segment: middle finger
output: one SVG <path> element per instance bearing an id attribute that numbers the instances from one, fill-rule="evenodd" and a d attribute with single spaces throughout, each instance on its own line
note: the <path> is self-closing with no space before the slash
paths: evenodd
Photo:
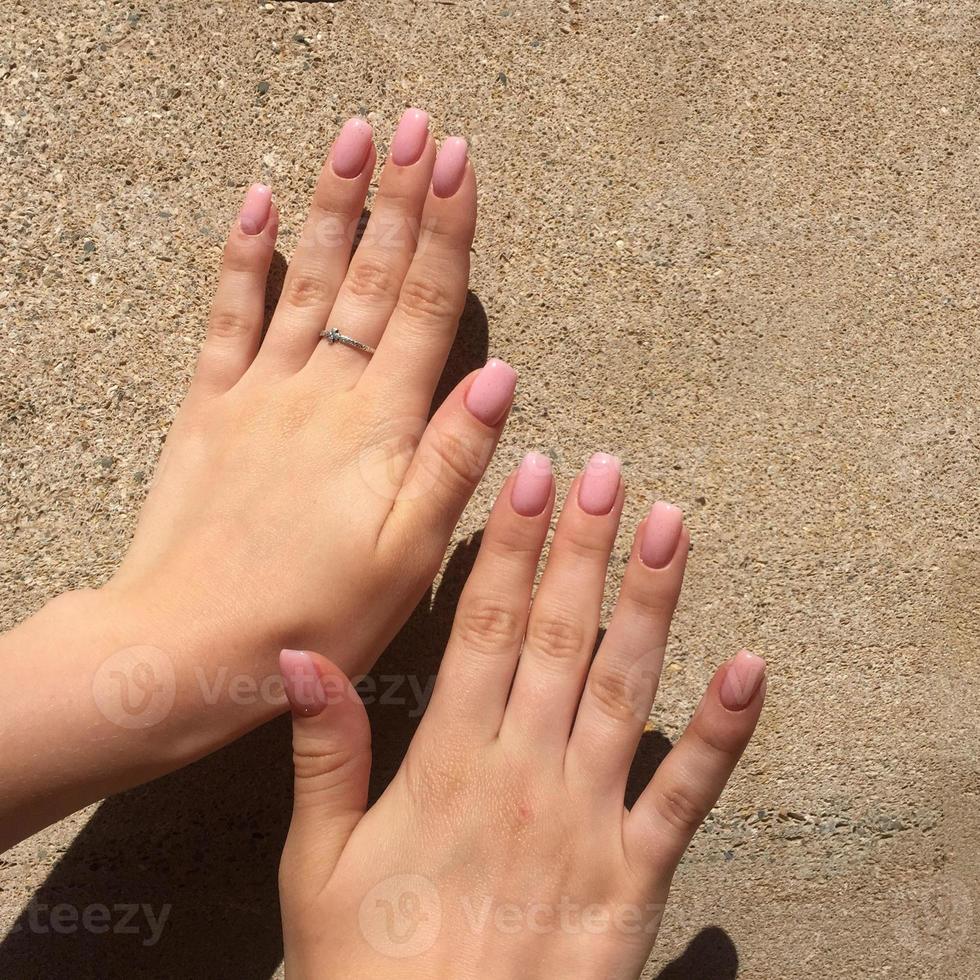
<path id="1" fill-rule="evenodd" d="M 428 115 L 421 110 L 410 108 L 403 115 L 391 144 L 391 153 L 382 173 L 372 213 L 325 325 L 372 347 L 378 345 L 397 302 L 401 287 L 416 250 L 422 213 L 435 161 L 436 148 L 428 128 Z M 324 371 L 329 382 L 346 389 L 355 384 L 369 361 L 366 353 L 341 344 L 322 343 L 310 362 L 317 371 Z"/>
<path id="2" fill-rule="evenodd" d="M 608 562 L 618 526 L 624 495 L 618 458 L 602 453 L 594 455 L 570 490 L 554 536 L 549 559 L 531 609 L 524 646 L 501 731 L 502 739 L 513 733 L 538 745 L 545 744 L 564 753 L 595 643 Z"/>

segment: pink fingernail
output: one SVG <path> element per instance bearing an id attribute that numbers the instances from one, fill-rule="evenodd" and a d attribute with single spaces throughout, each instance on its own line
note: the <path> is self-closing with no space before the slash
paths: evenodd
<path id="1" fill-rule="evenodd" d="M 667 566 L 675 553 L 683 524 L 683 513 L 680 508 L 658 500 L 652 507 L 645 524 L 639 552 L 642 563 L 653 569 L 659 569 Z"/>
<path id="2" fill-rule="evenodd" d="M 271 209 L 272 192 L 271 188 L 261 183 L 254 183 L 248 188 L 239 215 L 239 225 L 243 233 L 252 236 L 259 234 L 265 228 Z"/>
<path id="3" fill-rule="evenodd" d="M 443 141 L 437 156 L 432 175 L 432 190 L 438 198 L 448 198 L 454 195 L 460 188 L 465 171 L 468 153 L 467 140 L 457 137 L 449 137 Z"/>
<path id="4" fill-rule="evenodd" d="M 510 365 L 501 360 L 495 358 L 488 361 L 473 381 L 465 397 L 464 402 L 468 410 L 479 420 L 489 426 L 495 426 L 504 416 L 511 402 L 516 387 L 517 373 Z"/>
<path id="5" fill-rule="evenodd" d="M 403 113 L 390 147 L 391 160 L 398 166 L 411 166 L 419 160 L 427 143 L 429 118 L 426 112 L 416 108 L 409 108 Z"/>
<path id="6" fill-rule="evenodd" d="M 511 503 L 513 508 L 520 516 L 535 517 L 542 513 L 550 497 L 552 486 L 552 471 L 550 458 L 540 453 L 532 452 L 526 455 L 518 468 L 511 492 Z"/>
<path id="7" fill-rule="evenodd" d="M 315 664 L 307 652 L 287 649 L 282 649 L 279 658 L 279 664 L 285 692 L 294 713 L 307 717 L 318 715 L 327 706 L 328 698 Z"/>
<path id="8" fill-rule="evenodd" d="M 601 516 L 609 513 L 615 502 L 620 482 L 621 463 L 617 457 L 606 453 L 597 453 L 592 456 L 586 466 L 579 486 L 578 497 L 579 506 L 587 513 L 596 516 Z"/>
<path id="9" fill-rule="evenodd" d="M 372 127 L 363 119 L 354 116 L 345 123 L 334 142 L 331 154 L 331 166 L 336 176 L 349 179 L 358 176 L 362 171 L 367 161 L 372 144 Z"/>
<path id="10" fill-rule="evenodd" d="M 747 650 L 742 650 L 729 663 L 720 687 L 720 698 L 725 708 L 732 711 L 739 711 L 747 707 L 756 694 L 765 675 L 766 664 L 763 659 Z"/>

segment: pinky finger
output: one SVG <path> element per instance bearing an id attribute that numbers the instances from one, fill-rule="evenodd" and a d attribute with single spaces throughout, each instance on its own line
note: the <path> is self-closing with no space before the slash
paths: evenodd
<path id="1" fill-rule="evenodd" d="M 517 379 L 515 370 L 501 360 L 491 359 L 483 368 L 463 380 L 450 394 L 433 417 L 422 436 L 402 482 L 381 537 L 390 532 L 401 538 L 400 546 L 417 548 L 420 541 L 431 542 L 440 558 L 462 512 L 481 479 L 491 459 L 511 405 Z"/>
<path id="2" fill-rule="evenodd" d="M 220 394 L 233 386 L 247 370 L 259 348 L 263 323 L 267 279 L 278 231 L 278 211 L 272 202 L 271 189 L 263 184 L 253 184 L 248 190 L 239 215 L 226 243 L 219 280 L 211 310 L 205 342 L 200 354 L 191 389 L 206 395 Z"/>
<path id="3" fill-rule="evenodd" d="M 744 649 L 717 671 L 685 732 L 663 762 L 627 817 L 625 829 L 627 856 L 638 875 L 658 881 L 669 880 L 694 834 L 718 799 L 756 727 L 762 708 L 766 689 L 765 660 Z"/>

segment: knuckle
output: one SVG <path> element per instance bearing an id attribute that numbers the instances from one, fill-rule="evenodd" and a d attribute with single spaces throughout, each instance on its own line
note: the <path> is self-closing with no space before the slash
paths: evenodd
<path id="1" fill-rule="evenodd" d="M 655 806 L 659 814 L 666 823 L 687 837 L 693 836 L 705 817 L 709 809 L 687 786 L 677 783 L 664 788 L 654 796 Z"/>
<path id="2" fill-rule="evenodd" d="M 223 309 L 213 311 L 209 320 L 208 334 L 211 338 L 228 339 L 233 339 L 241 337 L 250 333 L 250 324 L 241 314 L 233 310 Z"/>
<path id="3" fill-rule="evenodd" d="M 256 273 L 263 267 L 268 260 L 268 250 L 265 246 L 260 235 L 258 240 L 249 239 L 240 232 L 234 230 L 226 243 L 222 259 L 222 271 L 236 273 Z"/>
<path id="4" fill-rule="evenodd" d="M 370 302 L 389 298 L 394 292 L 393 276 L 390 270 L 383 262 L 365 257 L 354 262 L 349 269 L 345 286 L 354 297 Z"/>
<path id="5" fill-rule="evenodd" d="M 293 761 L 297 785 L 305 788 L 306 792 L 326 795 L 337 788 L 349 782 L 364 763 L 364 755 L 362 751 L 341 743 L 308 742 L 298 738 L 294 743 L 293 752 Z"/>
<path id="6" fill-rule="evenodd" d="M 575 560 L 592 563 L 599 559 L 605 564 L 609 559 L 611 543 L 603 533 L 590 533 L 586 528 L 573 528 L 571 532 L 556 544 L 557 548 Z"/>
<path id="7" fill-rule="evenodd" d="M 347 248 L 353 240 L 357 224 L 357 219 L 332 206 L 331 202 L 325 199 L 319 205 L 316 191 L 313 204 L 301 234 L 300 244 L 315 249 Z"/>
<path id="8" fill-rule="evenodd" d="M 528 628 L 527 645 L 537 653 L 546 659 L 561 663 L 579 658 L 586 645 L 585 632 L 581 624 L 572 617 L 555 611 L 533 620 Z"/>
<path id="9" fill-rule="evenodd" d="M 283 289 L 283 302 L 298 309 L 308 309 L 326 306 L 328 301 L 328 291 L 325 283 L 315 276 L 302 273 L 287 279 Z"/>
<path id="10" fill-rule="evenodd" d="M 689 727 L 689 732 L 700 745 L 705 754 L 718 760 L 724 760 L 725 764 L 733 765 L 737 760 L 744 745 L 744 741 L 736 730 L 728 730 L 707 724 L 702 716 L 695 719 Z"/>
<path id="11" fill-rule="evenodd" d="M 366 245 L 390 251 L 414 251 L 417 245 L 419 230 L 415 212 L 418 206 L 415 194 L 409 191 L 398 192 L 388 188 L 384 193 L 384 213 L 377 209 L 367 224 L 362 239 L 362 248 Z"/>
<path id="12" fill-rule="evenodd" d="M 256 264 L 248 251 L 242 248 L 236 243 L 229 242 L 226 246 L 222 260 L 221 270 L 223 274 L 240 274 L 253 272 Z"/>
<path id="13" fill-rule="evenodd" d="M 436 475 L 439 481 L 453 490 L 463 490 L 473 487 L 482 476 L 487 460 L 484 454 L 469 440 L 455 433 L 443 433 L 438 443 L 439 471 Z"/>
<path id="14" fill-rule="evenodd" d="M 403 313 L 410 319 L 428 323 L 449 321 L 455 323 L 462 311 L 460 305 L 445 286 L 433 278 L 416 276 L 407 278 L 402 287 L 399 302 Z"/>
<path id="15" fill-rule="evenodd" d="M 405 770 L 407 783 L 416 800 L 423 801 L 426 808 L 437 806 L 450 810 L 458 808 L 464 810 L 474 782 L 470 763 L 454 747 L 443 744 L 440 752 L 428 753 L 430 757 L 423 765 L 410 749 L 405 761 Z"/>
<path id="16" fill-rule="evenodd" d="M 673 613 L 678 597 L 678 589 L 672 584 L 665 583 L 658 578 L 655 582 L 642 584 L 637 587 L 625 586 L 619 602 L 632 612 L 647 618 L 658 619 L 669 618 Z"/>
<path id="17" fill-rule="evenodd" d="M 541 544 L 537 536 L 522 523 L 507 521 L 494 527 L 491 534 L 489 530 L 483 540 L 482 547 L 487 553 L 509 562 L 515 559 L 523 560 L 528 558 L 537 563 L 541 552 Z"/>
<path id="18" fill-rule="evenodd" d="M 589 676 L 588 687 L 590 694 L 600 711 L 615 722 L 634 720 L 640 713 L 642 692 L 636 680 L 620 670 L 608 666 L 592 671 Z"/>
<path id="19" fill-rule="evenodd" d="M 246 406 L 240 422 L 240 429 L 250 437 L 257 436 L 290 439 L 305 429 L 311 421 L 317 408 L 317 400 L 312 396 L 305 393 L 284 392 L 282 396 L 273 403 L 265 400 L 259 400 Z"/>
<path id="20" fill-rule="evenodd" d="M 473 596 L 461 606 L 457 617 L 456 628 L 458 638 L 465 649 L 491 652 L 502 647 L 511 647 L 520 641 L 523 625 L 514 611 L 502 599 L 491 596 Z"/>

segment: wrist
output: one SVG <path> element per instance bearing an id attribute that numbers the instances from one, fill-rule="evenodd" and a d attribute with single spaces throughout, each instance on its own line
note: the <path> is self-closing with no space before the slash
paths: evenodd
<path id="1" fill-rule="evenodd" d="M 188 594 L 187 590 L 161 580 L 150 582 L 121 585 L 114 580 L 102 588 L 93 604 L 117 624 L 114 633 L 119 646 L 115 655 L 121 664 L 115 678 L 128 687 L 129 703 L 147 703 L 147 725 L 165 722 L 194 733 L 188 746 L 182 748 L 178 765 L 197 757 L 281 713 L 287 708 L 276 660 L 282 644 L 260 623 L 246 623 L 234 613 L 234 603 L 215 603 L 211 597 Z M 166 709 L 167 719 L 155 720 Z"/>

